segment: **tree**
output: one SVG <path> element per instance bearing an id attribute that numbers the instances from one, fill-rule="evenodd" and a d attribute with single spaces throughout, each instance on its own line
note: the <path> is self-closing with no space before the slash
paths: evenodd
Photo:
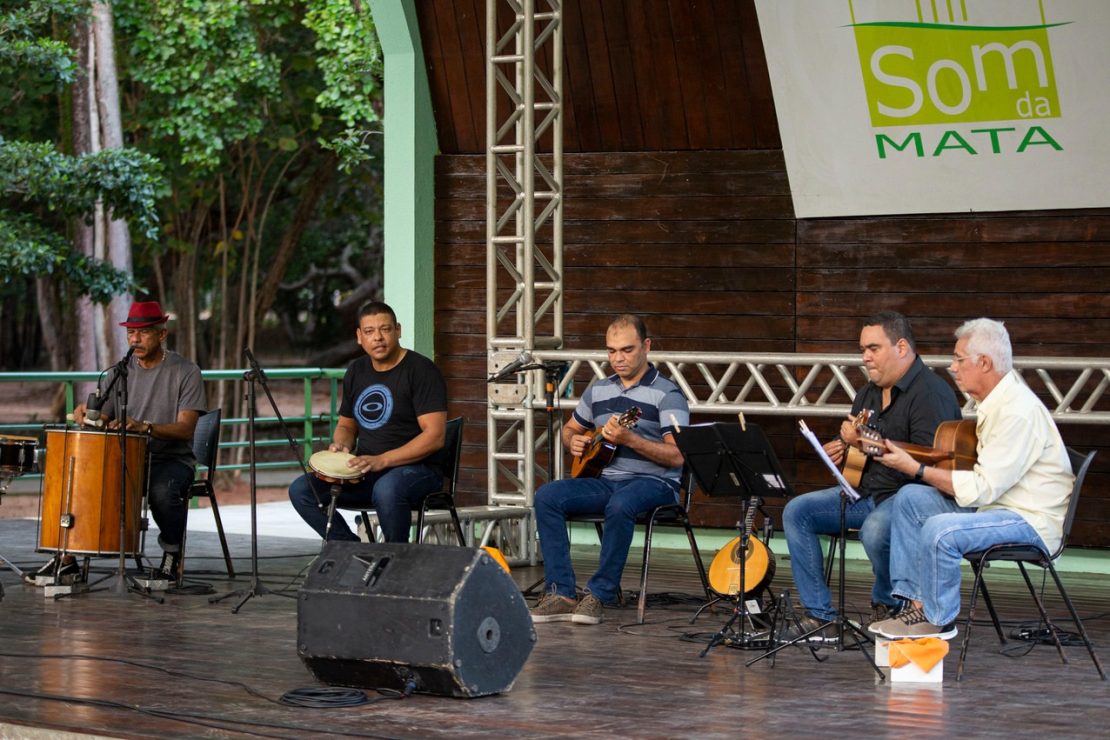
<path id="1" fill-rule="evenodd" d="M 38 316 L 48 341 L 55 341 L 57 328 L 67 325 L 58 318 L 57 301 L 72 303 L 81 295 L 103 304 L 130 288 L 130 274 L 92 256 L 72 249 L 66 236 L 74 221 L 89 222 L 100 207 L 114 219 L 132 219 L 146 237 L 157 236 L 156 190 L 159 185 L 158 163 L 151 157 L 129 150 L 111 150 L 75 155 L 64 153 L 54 142 L 27 140 L 48 131 L 58 138 L 59 126 L 48 117 L 62 107 L 57 104 L 67 84 L 74 81 L 78 68 L 69 45 L 50 36 L 49 30 L 84 18 L 84 6 L 76 1 L 56 0 L 0 8 L 0 98 L 7 101 L 0 127 L 0 280 L 9 291 L 18 283 L 37 280 Z M 56 369 L 68 364 L 67 344 L 59 342 L 49 354 Z"/>
<path id="2" fill-rule="evenodd" d="M 368 242 L 380 217 L 380 168 L 371 158 L 376 146 L 371 133 L 379 120 L 381 61 L 370 15 L 360 4 L 337 0 L 258 2 L 211 0 L 202 4 L 174 0 L 125 0 L 115 5 L 120 24 L 121 66 L 127 70 L 125 106 L 136 143 L 165 163 L 172 191 L 163 204 L 166 225 L 161 243 L 140 261 L 161 296 L 170 296 L 179 309 L 205 301 L 211 317 L 207 327 L 179 325 L 178 333 L 204 336 L 196 348 L 213 368 L 237 363 L 241 346 L 255 343 L 260 326 L 281 293 L 297 304 L 304 289 L 282 289 L 290 269 L 296 286 L 306 272 L 318 280 L 320 263 L 333 263 L 348 245 L 334 242 L 317 254 L 304 240 L 332 219 L 323 212 L 341 210 L 344 222 L 355 208 L 362 211 L 363 241 Z M 358 204 L 348 194 L 360 189 L 366 197 Z M 305 251 L 314 252 L 319 261 L 303 261 Z M 200 311 L 179 310 L 179 316 L 199 316 Z M 373 254 L 365 242 L 357 252 Z"/>

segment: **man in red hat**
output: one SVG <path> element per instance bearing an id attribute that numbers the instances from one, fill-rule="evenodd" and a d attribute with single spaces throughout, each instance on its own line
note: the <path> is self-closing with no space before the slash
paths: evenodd
<path id="1" fill-rule="evenodd" d="M 165 347 L 168 317 L 157 301 L 135 302 L 130 309 L 128 319 L 119 325 L 126 328 L 129 347 L 127 383 L 127 418 L 118 420 L 115 392 L 102 399 L 101 416 L 108 421 L 108 428 L 117 430 L 122 423 L 128 430 L 149 435 L 150 464 L 147 487 L 150 510 L 160 530 L 158 540 L 164 552 L 161 564 L 152 575 L 152 579 L 177 580 L 185 524 L 187 491 L 192 482 L 196 461 L 192 451 L 193 434 L 199 416 L 206 411 L 205 395 L 200 371 L 197 365 Z M 85 423 L 88 409 L 83 403 L 74 409 L 74 418 L 79 423 Z M 111 368 L 98 388 L 108 388 L 117 369 Z"/>

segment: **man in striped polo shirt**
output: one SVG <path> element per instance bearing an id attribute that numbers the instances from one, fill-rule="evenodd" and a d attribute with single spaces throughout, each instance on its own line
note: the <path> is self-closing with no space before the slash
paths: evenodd
<path id="1" fill-rule="evenodd" d="M 683 458 L 673 439 L 672 428 L 689 423 L 689 405 L 675 383 L 662 376 L 648 360 L 651 341 L 641 318 L 627 314 L 617 317 L 609 326 L 605 337 L 609 364 L 614 374 L 588 386 L 572 416 L 562 428 L 562 443 L 573 455 L 581 457 L 596 429 L 604 440 L 617 446 L 615 456 L 597 477 L 584 477 L 550 482 L 537 490 L 534 506 L 545 572 L 545 593 L 532 611 L 533 622 L 568 621 L 592 625 L 602 621 L 603 604 L 615 601 L 638 514 L 677 501 Z M 605 517 L 599 567 L 588 582 L 583 600 L 577 601 L 575 576 L 571 563 L 566 522 L 567 515 L 604 513 Z M 641 411 L 635 427 L 623 427 L 617 420 L 634 406 Z"/>

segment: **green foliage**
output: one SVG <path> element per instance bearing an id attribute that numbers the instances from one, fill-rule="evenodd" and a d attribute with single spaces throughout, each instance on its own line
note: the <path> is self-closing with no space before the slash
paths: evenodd
<path id="1" fill-rule="evenodd" d="M 366 161 L 373 155 L 368 136 L 377 132 L 366 127 L 380 120 L 375 104 L 381 95 L 382 56 L 370 14 L 361 3 L 348 0 L 310 0 L 304 21 L 305 25 L 316 33 L 317 62 L 324 78 L 325 88 L 315 99 L 319 106 L 336 110 L 345 127 L 338 135 L 321 137 L 319 143 L 339 156 L 341 169 L 348 173 L 357 165 Z"/>
<path id="2" fill-rule="evenodd" d="M 103 261 L 91 259 L 72 250 L 67 242 L 54 231 L 45 228 L 36 220 L 22 214 L 0 209 L 0 275 L 3 283 L 8 284 L 19 278 L 47 276 L 65 277 L 71 284 L 81 286 L 83 292 L 96 302 L 106 303 L 116 296 L 133 288 L 130 276 Z"/>
<path id="3" fill-rule="evenodd" d="M 97 153 L 73 157 L 56 151 L 53 146 L 43 143 L 9 142 L 0 137 L 0 194 L 43 206 L 48 212 L 56 212 L 64 216 L 81 216 L 91 214 L 100 200 L 114 217 L 131 221 L 141 234 L 149 238 L 157 237 L 157 214 L 155 206 L 155 191 L 160 182 L 158 162 L 149 156 L 133 150 L 103 150 Z"/>
<path id="4" fill-rule="evenodd" d="M 208 174 L 226 164 L 226 149 L 261 132 L 274 102 L 280 95 L 280 58 L 265 48 L 267 34 L 280 34 L 292 19 L 287 3 L 234 0 L 121 0 L 115 4 L 120 43 L 127 43 L 121 69 L 125 69 L 131 81 L 138 84 L 136 118 L 140 134 L 149 133 L 153 146 L 163 157 Z"/>
<path id="5" fill-rule="evenodd" d="M 72 49 L 64 43 L 41 35 L 41 29 L 49 27 L 51 21 L 66 23 L 87 10 L 87 4 L 73 0 L 34 0 L 24 3 L 0 2 L 0 68 L 5 74 L 28 69 L 60 81 L 72 81 L 76 71 L 76 66 L 72 58 Z"/>
<path id="6" fill-rule="evenodd" d="M 369 11 L 348 0 L 268 0 L 119 0 L 114 6 L 125 56 L 121 63 L 135 87 L 134 129 L 140 137 L 151 137 L 148 148 L 201 174 L 226 170 L 231 147 L 249 140 L 285 153 L 297 152 L 315 135 L 319 144 L 338 151 L 348 168 L 369 158 L 369 147 L 358 143 L 367 128 L 380 119 L 374 105 L 380 98 L 381 56 Z"/>
<path id="7" fill-rule="evenodd" d="M 77 69 L 72 48 L 52 36 L 55 28 L 66 28 L 71 21 L 88 12 L 88 3 L 75 0 L 44 0 L 22 3 L 0 2 L 0 96 L 7 92 L 7 106 L 12 109 L 0 119 L 0 278 L 5 284 L 46 276 L 57 278 L 101 303 L 131 288 L 131 276 L 106 263 L 73 252 L 65 236 L 69 218 L 90 218 L 99 203 L 114 217 L 131 220 L 141 234 L 153 239 L 158 233 L 156 190 L 160 184 L 157 160 L 134 150 L 108 150 L 78 157 L 62 154 L 52 143 L 12 140 L 4 131 L 20 136 L 57 116 L 54 101 L 61 89 L 58 85 L 74 80 Z"/>

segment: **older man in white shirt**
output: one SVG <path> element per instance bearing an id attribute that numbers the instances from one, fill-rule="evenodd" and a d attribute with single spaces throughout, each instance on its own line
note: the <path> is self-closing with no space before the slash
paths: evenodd
<path id="1" fill-rule="evenodd" d="M 953 637 L 960 606 L 960 564 L 964 553 L 983 550 L 997 543 L 1033 544 L 1050 553 L 1058 546 L 1074 479 L 1066 449 L 1048 410 L 1012 370 L 1012 351 L 1009 336 L 1002 323 L 981 317 L 963 324 L 956 332 L 957 341 L 951 369 L 959 387 L 978 402 L 977 439 L 978 459 L 972 471 L 950 471 L 922 465 L 894 444 L 878 461 L 923 481 L 924 485 L 905 486 L 896 499 L 892 519 L 891 573 L 894 593 L 912 602 L 912 607 L 895 618 L 872 624 L 870 630 L 887 638 Z"/>

